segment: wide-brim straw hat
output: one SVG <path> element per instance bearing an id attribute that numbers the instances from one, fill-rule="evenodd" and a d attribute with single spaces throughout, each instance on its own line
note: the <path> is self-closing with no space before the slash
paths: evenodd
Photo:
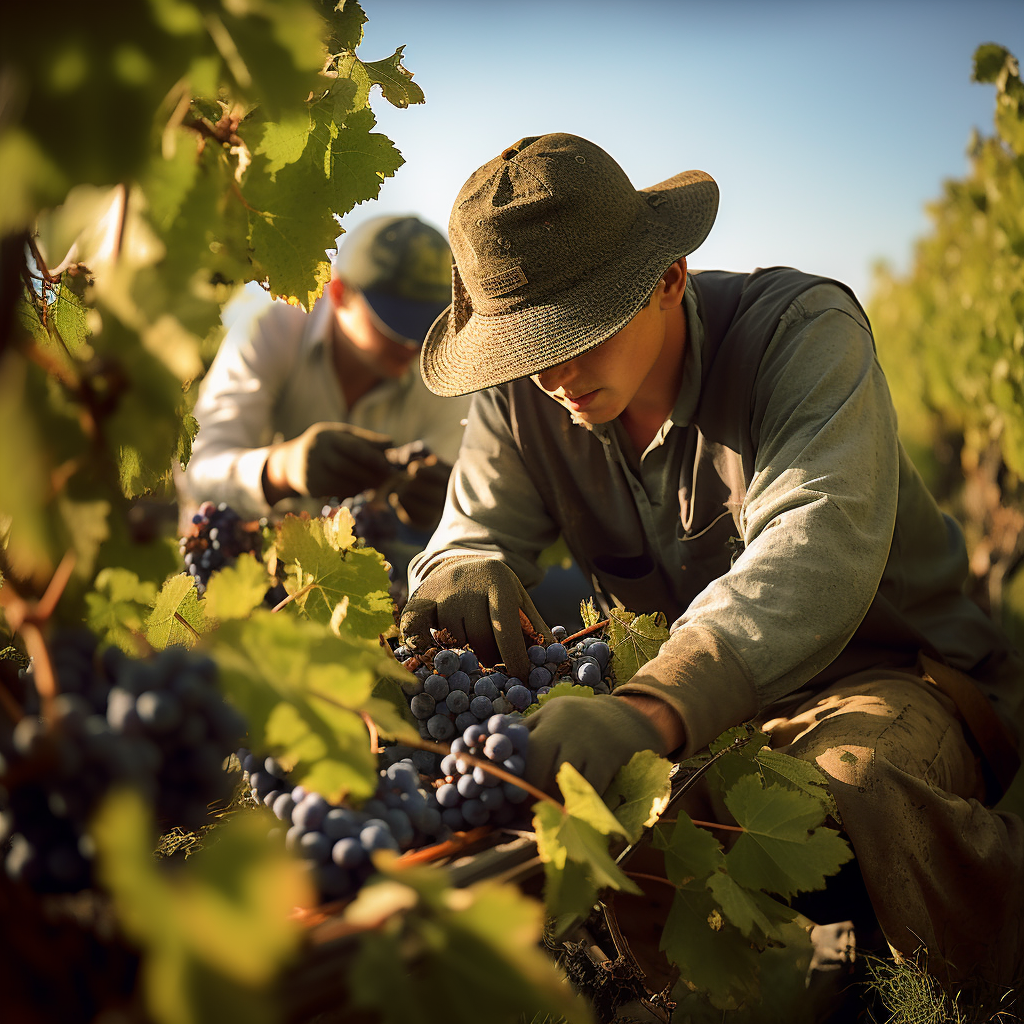
<path id="1" fill-rule="evenodd" d="M 703 171 L 688 170 L 649 188 L 636 190 L 620 166 L 601 147 L 571 134 L 551 134 L 522 140 L 476 171 L 462 188 L 450 215 L 449 238 L 454 259 L 451 304 L 430 327 L 420 356 L 423 380 L 439 396 L 458 396 L 537 373 L 589 351 L 622 329 L 647 302 L 667 266 L 696 249 L 708 235 L 717 213 L 719 193 L 715 181 Z"/>

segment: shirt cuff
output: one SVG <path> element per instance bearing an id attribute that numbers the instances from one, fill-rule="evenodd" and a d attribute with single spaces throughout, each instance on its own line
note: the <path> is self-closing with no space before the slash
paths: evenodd
<path id="1" fill-rule="evenodd" d="M 670 706 L 680 718 L 686 733 L 685 744 L 673 755 L 682 760 L 700 751 L 725 731 L 755 716 L 758 709 L 756 693 L 742 663 L 722 639 L 705 627 L 689 624 L 672 635 L 655 658 L 649 662 L 631 679 L 613 690 L 616 695 L 641 694 L 656 697 Z"/>

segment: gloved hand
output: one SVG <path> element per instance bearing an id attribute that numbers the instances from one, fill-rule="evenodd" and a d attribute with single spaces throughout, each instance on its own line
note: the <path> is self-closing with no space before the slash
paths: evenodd
<path id="1" fill-rule="evenodd" d="M 525 779 L 556 798 L 560 795 L 556 780 L 558 768 L 564 762 L 570 762 L 599 794 L 606 790 L 616 772 L 638 751 L 649 749 L 662 754 L 665 740 L 650 718 L 623 698 L 612 695 L 596 695 L 592 697 L 563 696 L 552 699 L 524 720 L 531 733 Z"/>
<path id="2" fill-rule="evenodd" d="M 447 558 L 429 574 L 410 597 L 401 618 L 401 631 L 405 642 L 420 650 L 433 646 L 430 629 L 445 629 L 460 643 L 471 646 L 483 665 L 493 665 L 502 661 L 510 673 L 525 681 L 531 668 L 519 614 L 522 609 L 533 628 L 548 643 L 552 642 L 551 634 L 527 592 L 511 568 L 498 559 L 465 555 Z"/>
<path id="3" fill-rule="evenodd" d="M 388 499 L 399 518 L 404 524 L 419 530 L 433 530 L 439 523 L 446 499 L 448 482 L 452 466 L 431 454 L 421 458 L 414 459 L 406 465 L 407 476 L 400 479 Z"/>
<path id="4" fill-rule="evenodd" d="M 387 436 L 344 423 L 322 422 L 313 425 L 297 437 L 272 447 L 265 465 L 265 490 L 270 501 L 289 495 L 331 496 L 345 498 L 378 486 L 396 471 L 384 454 L 392 442 Z"/>

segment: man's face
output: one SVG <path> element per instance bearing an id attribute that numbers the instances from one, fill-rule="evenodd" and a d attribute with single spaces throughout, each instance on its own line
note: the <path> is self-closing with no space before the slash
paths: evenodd
<path id="1" fill-rule="evenodd" d="M 625 327 L 593 349 L 573 359 L 532 376 L 532 380 L 551 397 L 569 410 L 575 420 L 590 425 L 608 422 L 618 417 L 638 395 L 642 396 L 650 386 L 652 373 L 665 344 L 665 322 L 658 305 L 657 292 Z"/>
<path id="2" fill-rule="evenodd" d="M 350 289 L 345 292 L 343 301 L 336 306 L 338 322 L 345 339 L 350 343 L 350 350 L 361 363 L 381 378 L 400 378 L 406 373 L 419 351 L 418 346 L 402 343 L 385 334 L 380 323 L 362 294 Z"/>

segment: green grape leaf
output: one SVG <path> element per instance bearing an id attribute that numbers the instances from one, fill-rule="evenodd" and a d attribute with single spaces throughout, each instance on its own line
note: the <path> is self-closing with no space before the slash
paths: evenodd
<path id="1" fill-rule="evenodd" d="M 307 146 L 312 125 L 308 111 L 291 112 L 287 119 L 277 122 L 263 122 L 261 140 L 253 152 L 268 157 L 266 171 L 273 179 L 280 169 L 299 160 Z"/>
<path id="2" fill-rule="evenodd" d="M 157 596 L 153 608 L 145 624 L 145 637 L 154 649 L 161 650 L 174 644 L 191 648 L 210 627 L 192 577 L 183 573 L 171 577 L 167 580 Z"/>
<path id="3" fill-rule="evenodd" d="M 338 0 L 332 4 L 322 0 L 325 6 L 329 6 L 331 15 L 327 18 L 328 28 L 326 43 L 330 53 L 339 53 L 343 51 L 356 51 L 363 39 L 363 27 L 368 19 L 358 0 Z"/>
<path id="4" fill-rule="evenodd" d="M 404 160 L 386 136 L 371 133 L 376 121 L 368 107 L 349 116 L 344 125 L 319 122 L 311 132 L 302 157 L 278 169 L 272 179 L 269 159 L 256 153 L 241 185 L 249 213 L 251 257 L 258 277 L 267 278 L 272 295 L 304 299 L 328 248 L 332 248 L 338 233 L 336 221 L 360 202 L 378 195 L 383 178 L 393 175 Z"/>
<path id="5" fill-rule="evenodd" d="M 689 885 L 678 888 L 663 929 L 661 947 L 670 961 L 676 965 L 685 984 L 707 993 L 713 1005 L 722 1010 L 735 1009 L 746 1000 L 754 1000 L 759 996 L 758 953 L 737 929 L 724 920 L 712 894 L 701 885 Z"/>
<path id="6" fill-rule="evenodd" d="M 836 821 L 840 820 L 839 812 L 834 797 L 829 789 L 826 776 L 816 764 L 765 747 L 757 752 L 756 762 L 760 768 L 762 777 L 766 786 L 775 783 L 792 788 L 813 797 L 822 805 L 824 812 Z"/>
<path id="7" fill-rule="evenodd" d="M 1007 48 L 993 43 L 978 45 L 973 56 L 973 63 L 972 80 L 979 83 L 995 83 L 1006 64 L 1007 58 L 1013 59 Z"/>
<path id="8" fill-rule="evenodd" d="M 333 121 L 337 124 L 345 123 L 349 116 L 367 105 L 372 83 L 363 63 L 352 53 L 340 54 L 335 64 L 338 77 L 332 82 L 326 96 L 320 101 L 325 120 Z"/>
<path id="9" fill-rule="evenodd" d="M 770 736 L 757 730 L 752 726 L 745 724 L 737 726 L 725 731 L 710 744 L 708 749 L 713 754 L 730 748 L 728 757 L 734 754 L 749 760 L 755 758 L 759 750 L 769 743 Z"/>
<path id="10" fill-rule="evenodd" d="M 273 583 L 263 563 L 250 553 L 242 553 L 233 565 L 213 573 L 207 585 L 204 602 L 204 613 L 219 621 L 236 618 L 245 618 L 256 608 L 261 606 L 267 590 Z"/>
<path id="11" fill-rule="evenodd" d="M 762 889 L 788 899 L 798 893 L 823 888 L 826 877 L 833 874 L 853 856 L 848 843 L 834 830 L 822 827 L 824 811 L 819 800 L 800 791 L 775 785 L 762 789 L 759 778 L 750 777 L 739 780 L 725 796 L 725 803 L 737 822 L 744 830 L 725 857 L 729 873 L 738 883 L 750 889 Z"/>
<path id="12" fill-rule="evenodd" d="M 684 812 L 680 811 L 673 827 L 669 828 L 667 823 L 660 825 L 654 832 L 653 845 L 664 852 L 666 876 L 678 887 L 688 884 L 692 881 L 704 879 L 713 873 L 723 869 L 725 862 L 721 845 L 711 832 L 698 828 Z"/>
<path id="13" fill-rule="evenodd" d="M 640 891 L 615 864 L 608 851 L 608 837 L 614 835 L 626 837 L 625 830 L 594 790 L 571 764 L 564 762 L 558 770 L 557 780 L 565 801 L 564 810 L 546 800 L 534 806 L 534 825 L 537 836 L 538 853 L 544 863 L 547 881 L 545 897 L 549 912 L 554 916 L 572 913 L 585 913 L 588 906 L 573 902 L 590 889 L 571 873 L 565 874 L 570 863 L 581 869 L 585 879 L 598 889 L 609 887 L 636 894 Z M 563 886 L 563 879 L 568 879 L 568 886 Z"/>
<path id="14" fill-rule="evenodd" d="M 714 897 L 725 918 L 745 936 L 762 948 L 768 940 L 782 941 L 780 926 L 795 918 L 797 912 L 773 899 L 763 892 L 747 889 L 738 884 L 734 878 L 723 872 L 716 872 L 707 880 L 707 887 Z"/>
<path id="15" fill-rule="evenodd" d="M 624 829 L 630 842 L 637 842 L 646 827 L 653 826 L 663 812 L 667 804 L 671 788 L 669 777 L 672 767 L 669 761 L 649 751 L 640 751 L 633 755 L 629 762 L 617 772 L 604 796 L 604 801 Z"/>
<path id="16" fill-rule="evenodd" d="M 564 696 L 585 697 L 594 697 L 594 690 L 590 687 L 580 685 L 567 680 L 562 680 L 554 685 L 548 692 L 537 697 L 535 703 L 530 705 L 524 713 L 524 717 L 530 715 L 551 700 Z"/>
<path id="17" fill-rule="evenodd" d="M 328 626 L 296 616 L 256 609 L 249 618 L 226 621 L 208 638 L 206 646 L 220 668 L 222 687 L 249 722 L 249 748 L 271 751 L 299 782 L 335 801 L 349 794 L 359 801 L 371 795 L 376 785 L 376 760 L 361 713 L 381 717 L 388 732 L 410 736 L 412 729 L 387 702 L 371 697 L 378 680 L 396 671 L 396 662 L 382 651 L 377 642 L 334 635 Z"/>
<path id="18" fill-rule="evenodd" d="M 612 608 L 608 630 L 612 655 L 610 666 L 615 685 L 621 685 L 633 677 L 643 665 L 655 657 L 669 635 L 666 618 L 663 613 L 640 615 L 617 608 Z"/>
<path id="19" fill-rule="evenodd" d="M 347 598 L 344 622 L 345 629 L 362 638 L 376 638 L 393 624 L 393 604 L 389 591 L 389 580 L 382 555 L 373 549 L 351 547 L 351 524 L 343 517 L 308 519 L 287 515 L 278 526 L 276 548 L 279 576 L 283 568 L 286 574 L 285 586 L 290 594 L 311 587 L 293 602 L 308 618 L 330 624 L 340 603 Z"/>
<path id="20" fill-rule="evenodd" d="M 391 57 L 376 62 L 364 63 L 364 69 L 371 82 L 380 87 L 385 98 L 396 107 L 402 108 L 424 102 L 424 95 L 422 89 L 412 82 L 413 75 L 401 64 L 404 46 L 399 46 Z"/>
<path id="21" fill-rule="evenodd" d="M 93 592 L 86 595 L 86 624 L 101 642 L 113 644 L 129 654 L 139 656 L 139 635 L 157 598 L 157 586 L 150 581 L 141 581 L 135 573 L 123 568 L 104 568 L 96 575 Z"/>
<path id="22" fill-rule="evenodd" d="M 219 828 L 217 842 L 191 855 L 174 873 L 162 872 L 153 854 L 153 824 L 140 796 L 123 790 L 106 798 L 90 829 L 96 845 L 99 877 L 114 902 L 120 927 L 145 952 L 141 981 L 148 1013 L 156 1024 L 210 1024 L 232 1018 L 241 1007 L 254 1024 L 273 1024 L 277 1019 L 272 991 L 278 972 L 298 951 L 303 932 L 291 915 L 296 906 L 311 906 L 314 900 L 304 868 L 266 840 L 268 824 L 263 815 L 236 818 Z"/>
<path id="23" fill-rule="evenodd" d="M 559 969 L 541 947 L 544 919 L 542 905 L 520 893 L 515 886 L 491 882 L 452 890 L 443 871 L 432 867 L 400 868 L 394 857 L 377 856 L 374 863 L 386 878 L 364 887 L 344 911 L 343 921 L 359 933 L 358 951 L 349 964 L 348 983 L 356 1006 L 374 1011 L 374 1018 L 393 1024 L 445 1024 L 453 1020 L 479 1020 L 484 1006 L 487 1020 L 502 1024 L 551 1018 L 571 1024 L 591 1024 L 592 1017 L 583 999 L 576 997 Z M 394 964 L 408 960 L 401 949 L 420 950 L 417 965 L 396 975 Z"/>

